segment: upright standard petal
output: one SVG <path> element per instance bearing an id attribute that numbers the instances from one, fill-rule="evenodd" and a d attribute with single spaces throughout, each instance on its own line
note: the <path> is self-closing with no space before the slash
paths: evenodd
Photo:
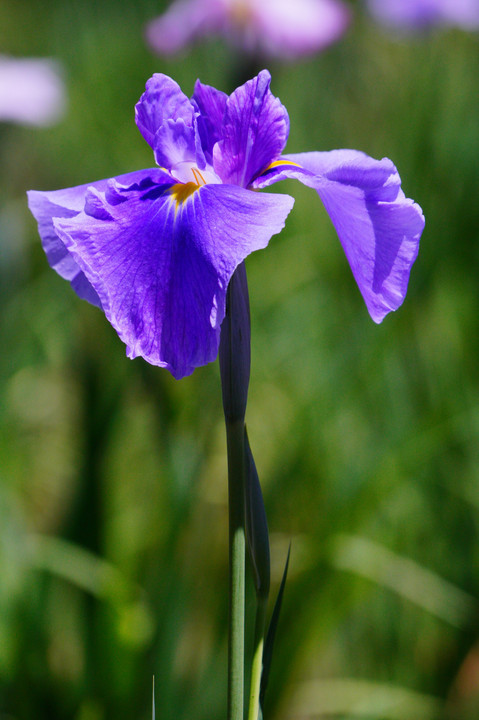
<path id="1" fill-rule="evenodd" d="M 227 285 L 236 267 L 252 251 L 266 246 L 271 236 L 281 230 L 293 203 L 293 199 L 285 195 L 259 194 L 236 187 L 221 185 L 205 185 L 200 188 L 189 188 L 185 185 L 152 185 L 120 190 L 125 202 L 109 203 L 105 194 L 93 189 L 87 199 L 88 210 L 72 218 L 54 221 L 57 232 L 99 296 L 106 316 L 126 344 L 128 357 L 141 356 L 149 362 L 169 369 L 177 379 L 189 374 L 197 367 L 214 360 L 218 351 L 220 326 L 224 316 Z"/>
<path id="2" fill-rule="evenodd" d="M 318 192 L 337 232 L 357 283 L 373 321 L 380 323 L 387 313 L 398 308 L 405 298 L 411 268 L 418 253 L 419 241 L 424 225 L 424 218 L 420 207 L 405 196 L 401 189 L 400 178 L 393 163 L 386 158 L 377 161 L 360 152 L 351 150 L 338 150 L 329 152 L 315 152 L 286 155 L 258 179 L 254 186 L 263 187 L 286 178 L 296 178 Z"/>
<path id="3" fill-rule="evenodd" d="M 197 106 L 199 112 L 198 121 L 198 128 L 203 148 L 205 152 L 208 162 L 212 165 L 212 160 L 213 146 L 222 138 L 223 122 L 228 96 L 223 92 L 204 84 L 197 80 L 195 84 L 194 93 L 192 99 L 193 103 Z"/>
<path id="4" fill-rule="evenodd" d="M 224 182 L 246 187 L 251 183 L 255 176 L 279 157 L 286 144 L 289 132 L 289 119 L 286 109 L 277 98 L 272 95 L 270 88 L 271 75 L 267 70 L 262 70 L 259 75 L 234 91 L 227 101 L 223 125 L 222 138 L 214 148 L 213 158 L 215 170 Z"/>
<path id="5" fill-rule="evenodd" d="M 178 84 L 166 75 L 155 73 L 146 84 L 146 88 L 135 107 L 135 120 L 139 130 L 150 146 L 155 150 L 155 136 L 160 127 L 168 120 L 172 121 L 183 120 L 186 126 L 193 127 L 194 109 L 189 99 L 181 90 Z"/>
<path id="6" fill-rule="evenodd" d="M 195 162 L 197 153 L 194 128 L 187 125 L 182 118 L 175 120 L 167 120 L 157 131 L 154 143 L 155 158 L 157 162 L 161 167 L 172 168 L 180 163 L 187 162 Z"/>

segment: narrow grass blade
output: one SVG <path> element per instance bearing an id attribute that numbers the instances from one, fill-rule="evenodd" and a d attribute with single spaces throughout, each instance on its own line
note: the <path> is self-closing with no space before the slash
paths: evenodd
<path id="1" fill-rule="evenodd" d="M 388 588 L 439 618 L 458 628 L 465 628 L 478 611 L 479 607 L 476 599 L 438 574 L 422 566 L 410 558 L 404 557 L 369 539 L 360 536 L 343 534 L 335 537 L 331 549 L 331 558 L 335 567 L 355 573 Z"/>
<path id="2" fill-rule="evenodd" d="M 291 701 L 290 710 L 291 717 L 307 720 L 318 720 L 322 718 L 342 717 L 385 720 L 436 720 L 443 716 L 444 708 L 442 699 L 434 696 L 425 694 L 403 687 L 353 678 L 329 678 L 327 679 L 313 679 L 298 685 Z"/>
<path id="3" fill-rule="evenodd" d="M 290 544 L 288 551 L 287 557 L 280 587 L 273 611 L 265 642 L 263 656 L 263 666 L 260 690 L 260 708 L 262 708 L 264 703 L 264 699 L 267 687 L 273 654 L 273 650 L 282 603 L 289 565 L 291 546 Z"/>
<path id="4" fill-rule="evenodd" d="M 152 690 L 152 720 L 155 720 L 155 679 L 153 675 Z"/>

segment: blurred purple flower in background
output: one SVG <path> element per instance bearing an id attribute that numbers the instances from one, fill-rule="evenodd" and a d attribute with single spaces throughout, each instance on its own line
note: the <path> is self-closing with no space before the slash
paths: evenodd
<path id="1" fill-rule="evenodd" d="M 17 59 L 0 55 L 0 121 L 13 122 L 28 125 L 47 126 L 55 123 L 61 118 L 65 110 L 65 90 L 59 66 L 55 61 L 47 59 Z"/>
<path id="2" fill-rule="evenodd" d="M 456 26 L 465 30 L 479 30 L 479 0 L 367 0 L 370 11 L 378 21 L 401 30 L 422 30 L 437 26 Z"/>
<path id="3" fill-rule="evenodd" d="M 348 26 L 350 14 L 348 7 L 339 0 L 175 0 L 167 11 L 148 25 L 146 32 L 148 42 L 155 51 L 161 54 L 176 53 L 195 40 L 203 36 L 215 33 L 224 35 L 227 39 L 247 52 L 287 59 L 317 52 L 339 39 Z"/>
<path id="4" fill-rule="evenodd" d="M 29 206 L 36 219 L 49 264 L 70 283 L 79 296 L 101 307 L 127 348 L 127 354 L 169 369 L 178 379 L 216 358 L 228 284 L 237 266 L 253 251 L 266 247 L 271 237 L 282 229 L 295 200 L 288 195 L 253 192 L 285 178 L 295 178 L 318 192 L 337 232 L 355 278 L 373 320 L 378 322 L 402 304 L 425 221 L 420 208 L 403 194 L 396 168 L 388 158 L 378 161 L 352 149 L 281 156 L 290 131 L 287 110 L 270 91 L 270 73 L 265 70 L 229 95 L 197 82 L 191 101 L 174 81 L 165 75 L 154 74 L 136 107 L 136 125 L 153 150 L 158 167 L 68 189 L 49 192 L 29 191 Z"/>

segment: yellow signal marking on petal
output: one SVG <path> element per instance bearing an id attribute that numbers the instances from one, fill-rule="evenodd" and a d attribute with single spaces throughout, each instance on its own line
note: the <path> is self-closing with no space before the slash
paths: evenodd
<path id="1" fill-rule="evenodd" d="M 200 171 L 192 166 L 191 171 L 195 180 L 194 182 L 192 181 L 184 183 L 178 183 L 172 186 L 169 191 L 176 204 L 175 212 L 177 212 L 180 206 L 186 202 L 200 187 L 207 184 L 205 179 Z"/>
<path id="2" fill-rule="evenodd" d="M 178 210 L 179 206 L 185 203 L 192 194 L 199 189 L 199 184 L 192 182 L 186 183 L 178 183 L 172 186 L 169 191 L 172 197 L 176 204 L 176 210 Z"/>
<path id="3" fill-rule="evenodd" d="M 301 165 L 292 161 L 286 160 L 276 160 L 278 161 L 274 161 L 268 165 L 265 169 L 262 174 L 263 174 L 270 170 L 271 169 L 284 165 L 290 165 L 298 167 L 302 168 L 301 167 Z"/>

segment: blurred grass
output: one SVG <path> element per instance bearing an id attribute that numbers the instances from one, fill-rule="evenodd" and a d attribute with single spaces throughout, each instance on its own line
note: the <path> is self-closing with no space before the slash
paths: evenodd
<path id="1" fill-rule="evenodd" d="M 406 194 L 422 204 L 427 224 L 405 305 L 379 327 L 370 321 L 328 219 L 312 191 L 284 182 L 297 201 L 284 232 L 248 261 L 253 330 L 253 365 L 248 417 L 249 436 L 263 485 L 272 537 L 273 581 L 278 585 L 290 537 L 293 551 L 264 717 L 279 718 L 446 718 L 466 720 L 477 717 L 479 702 L 477 661 L 478 621 L 473 611 L 457 624 L 430 612 L 440 598 L 432 583 L 429 602 L 417 602 L 425 577 L 478 603 L 479 431 L 478 311 L 479 217 L 477 170 L 479 147 L 478 38 L 453 31 L 409 40 L 395 41 L 360 14 L 358 5 L 356 21 L 344 41 L 320 57 L 289 66 L 272 63 L 273 89 L 287 107 L 291 118 L 290 151 L 352 147 L 396 162 Z M 141 41 L 144 23 L 162 9 L 162 2 L 7 0 L 0 7 L 1 50 L 18 55 L 56 56 L 64 63 L 70 110 L 61 125 L 44 131 L 0 126 L 0 643 L 0 718 L 96 720 L 151 717 L 151 676 L 156 675 L 156 717 L 207 720 L 223 717 L 226 674 L 226 506 L 225 451 L 217 365 L 209 365 L 178 384 L 165 372 L 125 358 L 124 347 L 99 312 L 76 298 L 68 286 L 48 268 L 24 196 L 25 190 L 65 187 L 153 165 L 152 153 L 135 128 L 132 109 L 152 71 L 170 73 L 189 94 L 197 77 L 228 92 L 238 62 L 220 40 L 212 40 L 171 61 L 153 57 Z M 122 580 L 119 591 L 97 592 L 94 568 L 109 568 Z M 43 538 L 51 554 L 32 556 L 31 538 Z"/>

